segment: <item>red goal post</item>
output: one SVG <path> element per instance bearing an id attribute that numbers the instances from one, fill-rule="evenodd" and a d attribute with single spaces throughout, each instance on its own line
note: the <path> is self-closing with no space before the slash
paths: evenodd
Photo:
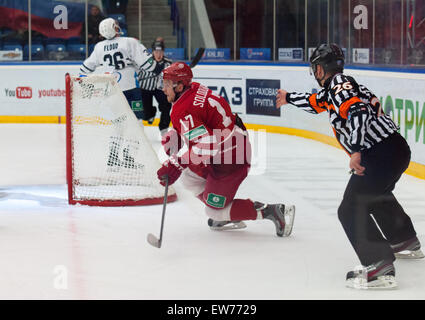
<path id="1" fill-rule="evenodd" d="M 162 204 L 164 199 L 164 187 L 160 185 L 155 173 L 161 165 L 157 156 L 127 101 L 113 76 L 106 74 L 99 74 L 84 76 L 73 76 L 66 73 L 66 163 L 69 204 L 80 204 L 96 206 L 122 206 Z M 175 192 L 171 187 L 168 192 L 168 202 L 175 201 L 177 197 Z"/>

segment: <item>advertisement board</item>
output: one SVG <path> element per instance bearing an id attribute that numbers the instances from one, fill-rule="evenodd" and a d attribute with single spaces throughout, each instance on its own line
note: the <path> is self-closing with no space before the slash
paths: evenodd
<path id="1" fill-rule="evenodd" d="M 194 80 L 208 86 L 215 93 L 224 97 L 229 102 L 233 111 L 239 114 L 245 123 L 300 129 L 323 134 L 333 137 L 327 113 L 322 113 L 318 115 L 310 114 L 291 105 L 284 106 L 280 109 L 275 109 L 273 105 L 275 92 L 279 87 L 291 92 L 313 92 L 320 89 L 316 81 L 309 73 L 308 67 L 303 66 L 249 65 L 206 65 L 201 64 L 193 69 Z M 78 74 L 79 64 L 69 65 L 18 65 L 0 66 L 2 77 L 0 81 L 0 116 L 4 115 L 65 116 L 65 73 Z M 418 73 L 386 72 L 348 69 L 344 72 L 354 77 L 356 81 L 368 87 L 381 101 L 384 109 L 400 127 L 400 132 L 407 140 L 412 151 L 412 161 L 425 165 L 425 93 L 423 89 L 425 81 L 425 74 Z"/>
<path id="2" fill-rule="evenodd" d="M 201 60 L 230 60 L 230 48 L 206 48 Z M 191 56 L 195 56 L 195 52 L 194 54 Z"/>
<path id="3" fill-rule="evenodd" d="M 271 52 L 270 48 L 240 48 L 240 59 L 243 60 L 271 60 Z"/>
<path id="4" fill-rule="evenodd" d="M 22 61 L 23 59 L 23 51 L 21 50 L 0 50 L 0 61 Z"/>
<path id="5" fill-rule="evenodd" d="M 369 60 L 370 54 L 370 50 L 367 48 L 353 48 L 352 51 L 352 57 L 353 63 L 357 63 L 368 64 L 370 59 Z"/>
<path id="6" fill-rule="evenodd" d="M 180 60 L 184 60 L 185 58 L 185 48 L 165 48 L 165 50 L 164 55 L 168 58 L 174 61 Z"/>
<path id="7" fill-rule="evenodd" d="M 303 61 L 304 56 L 303 55 L 303 49 L 301 48 L 279 48 L 278 51 L 278 60 L 283 61 Z"/>
<path id="8" fill-rule="evenodd" d="M 276 98 L 277 92 L 280 87 L 280 80 L 252 79 L 246 79 L 246 113 L 249 114 L 265 115 L 276 116 L 280 117 L 281 112 L 276 107 Z"/>
<path id="9" fill-rule="evenodd" d="M 65 115 L 65 73 L 77 74 L 79 71 L 79 65 L 37 65 L 35 66 L 8 66 L 0 67 L 2 76 L 4 80 L 0 82 L 0 115 L 34 115 L 38 116 L 57 115 Z"/>

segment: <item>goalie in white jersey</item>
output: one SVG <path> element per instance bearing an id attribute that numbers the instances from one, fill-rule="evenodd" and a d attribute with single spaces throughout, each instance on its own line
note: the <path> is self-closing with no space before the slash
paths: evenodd
<path id="1" fill-rule="evenodd" d="M 147 71 L 156 74 L 160 74 L 165 65 L 158 64 L 152 56 L 147 50 L 137 39 L 128 37 L 120 37 L 121 31 L 117 22 L 113 18 L 108 18 L 101 21 L 99 25 L 99 34 L 106 39 L 96 44 L 92 53 L 83 63 L 80 69 L 81 73 L 89 73 L 94 72 L 97 67 L 102 67 L 103 72 L 113 74 L 127 99 L 130 106 L 138 119 L 143 119 L 143 113 L 141 92 L 136 83 L 136 74 L 141 70 Z"/>

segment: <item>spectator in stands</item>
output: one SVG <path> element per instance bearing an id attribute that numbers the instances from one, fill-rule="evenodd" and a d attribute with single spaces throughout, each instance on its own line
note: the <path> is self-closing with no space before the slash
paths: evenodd
<path id="1" fill-rule="evenodd" d="M 159 87 L 160 75 L 156 76 L 154 74 L 142 70 L 138 75 L 142 96 L 142 101 L 144 113 L 144 120 L 147 120 L 149 124 L 153 123 L 156 113 L 156 107 L 153 106 L 153 96 L 157 100 L 159 109 L 161 113 L 159 125 L 159 129 L 162 135 L 167 133 L 170 122 L 170 117 L 171 105 L 168 101 L 166 96 L 163 91 Z M 154 59 L 156 60 L 158 64 L 163 64 L 165 68 L 171 65 L 172 61 L 164 56 L 165 45 L 163 37 L 157 37 L 152 44 L 152 51 Z"/>
<path id="2" fill-rule="evenodd" d="M 4 41 L 4 42 L 15 43 L 23 44 L 28 43 L 29 36 L 28 34 L 28 30 L 26 29 L 17 29 L 19 30 L 14 30 L 10 32 L 4 34 L 2 37 Z"/>
<path id="3" fill-rule="evenodd" d="M 28 44 L 29 40 L 29 34 L 27 29 L 23 29 L 12 30 L 14 31 L 10 30 L 10 31 L 0 35 L 0 41 L 2 40 L 6 43 L 18 43 L 22 45 Z M 42 39 L 46 38 L 44 35 L 39 32 L 32 30 L 31 34 L 32 38 L 32 42 L 39 41 Z"/>
<path id="4" fill-rule="evenodd" d="M 99 27 L 99 23 L 105 18 L 101 12 L 98 6 L 93 5 L 90 9 L 90 12 L 88 16 L 88 43 L 91 44 L 95 44 L 100 41 Z M 82 42 L 85 43 L 85 29 L 86 27 L 84 22 L 81 35 Z"/>

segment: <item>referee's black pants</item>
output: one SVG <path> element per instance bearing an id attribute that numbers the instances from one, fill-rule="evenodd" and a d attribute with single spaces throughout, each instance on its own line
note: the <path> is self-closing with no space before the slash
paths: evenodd
<path id="1" fill-rule="evenodd" d="M 365 168 L 365 176 L 352 175 L 346 188 L 343 199 L 338 210 L 338 217 L 362 265 L 366 266 L 382 260 L 396 260 L 390 246 L 410 239 L 416 236 L 411 220 L 396 199 L 392 192 L 396 183 L 409 165 L 411 153 L 410 149 L 406 141 L 400 134 L 396 133 L 371 148 L 361 152 L 362 159 L 361 163 Z"/>
<path id="2" fill-rule="evenodd" d="M 162 130 L 168 128 L 171 120 L 170 117 L 171 105 L 168 101 L 166 96 L 162 90 L 154 89 L 156 90 L 149 90 L 141 89 L 143 106 L 144 112 L 144 120 L 148 120 L 156 115 L 156 109 L 153 105 L 153 96 L 157 100 L 158 104 L 159 111 L 161 112 L 159 125 L 159 129 Z"/>

